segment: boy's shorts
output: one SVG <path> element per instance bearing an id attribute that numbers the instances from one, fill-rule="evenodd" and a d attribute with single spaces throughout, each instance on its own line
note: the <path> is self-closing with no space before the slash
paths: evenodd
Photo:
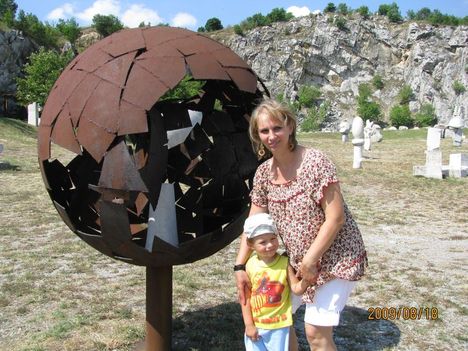
<path id="1" fill-rule="evenodd" d="M 266 351 L 270 350 L 281 351 L 289 351 L 289 335 L 290 327 L 283 327 L 285 328 L 273 329 L 265 329 L 257 328 L 260 338 L 258 341 L 254 341 L 248 337 L 244 333 L 244 339 L 246 351 Z"/>
<path id="2" fill-rule="evenodd" d="M 340 313 L 344 308 L 351 292 L 356 284 L 356 281 L 351 281 L 340 279 L 334 279 L 319 287 L 316 291 L 313 302 L 306 304 L 306 308 L 304 318 L 305 323 L 318 326 L 337 326 L 339 323 Z M 292 294 L 293 313 L 301 306 L 301 297 Z"/>

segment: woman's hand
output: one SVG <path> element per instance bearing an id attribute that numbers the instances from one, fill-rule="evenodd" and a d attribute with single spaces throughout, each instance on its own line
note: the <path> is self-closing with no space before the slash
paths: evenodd
<path id="1" fill-rule="evenodd" d="M 246 303 L 246 298 L 247 294 L 251 289 L 251 284 L 248 276 L 246 272 L 242 270 L 235 272 L 235 276 L 238 293 L 238 299 L 240 304 L 245 305 Z"/>
<path id="2" fill-rule="evenodd" d="M 299 268 L 298 273 L 301 276 L 303 280 L 307 281 L 310 285 L 315 284 L 319 275 L 320 271 L 320 265 L 318 262 L 314 264 L 307 261 L 308 260 L 303 260 Z"/>

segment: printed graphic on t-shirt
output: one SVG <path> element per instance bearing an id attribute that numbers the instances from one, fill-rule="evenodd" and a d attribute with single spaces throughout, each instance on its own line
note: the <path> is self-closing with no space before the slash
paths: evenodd
<path id="1" fill-rule="evenodd" d="M 252 292 L 252 309 L 254 313 L 259 312 L 262 308 L 267 307 L 273 307 L 281 305 L 282 293 L 286 287 L 280 282 L 276 281 L 271 281 L 267 273 L 268 272 L 264 272 L 261 278 L 259 278 L 257 282 L 254 283 L 254 289 Z"/>

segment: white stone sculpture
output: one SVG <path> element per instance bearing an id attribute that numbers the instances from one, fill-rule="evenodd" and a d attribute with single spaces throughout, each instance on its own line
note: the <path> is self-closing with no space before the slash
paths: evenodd
<path id="1" fill-rule="evenodd" d="M 35 126 L 38 126 L 39 122 L 39 104 L 36 102 L 34 102 L 28 105 L 28 124 Z"/>
<path id="2" fill-rule="evenodd" d="M 442 129 L 438 128 L 428 128 L 428 131 L 426 145 L 426 161 L 425 165 L 421 166 L 413 166 L 413 176 L 423 176 L 428 178 L 443 179 L 442 164 L 442 154 L 440 148 L 440 142 L 442 133 Z"/>
<path id="3" fill-rule="evenodd" d="M 383 138 L 382 134 L 381 133 L 381 128 L 377 123 L 376 125 L 373 121 L 367 120 L 366 121 L 366 125 L 364 128 L 364 148 L 366 151 L 370 151 L 372 143 L 380 142 Z"/>
<path id="4" fill-rule="evenodd" d="M 362 150 L 364 142 L 364 125 L 363 121 L 361 117 L 354 117 L 352 124 L 352 129 L 351 129 L 353 136 L 352 143 L 354 146 L 353 168 L 357 169 L 361 168 L 362 158 Z"/>
<path id="5" fill-rule="evenodd" d="M 459 116 L 456 116 L 452 117 L 448 124 L 448 128 L 452 131 L 452 135 L 453 145 L 459 147 L 462 145 L 463 137 L 463 130 L 464 124 L 462 118 Z"/>
<path id="6" fill-rule="evenodd" d="M 348 135 L 351 129 L 351 124 L 347 121 L 342 121 L 339 126 L 339 132 L 341 133 L 342 137 L 342 142 L 344 143 L 348 141 Z"/>

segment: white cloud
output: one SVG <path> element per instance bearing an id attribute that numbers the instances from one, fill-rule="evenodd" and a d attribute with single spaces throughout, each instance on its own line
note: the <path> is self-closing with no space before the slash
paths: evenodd
<path id="1" fill-rule="evenodd" d="M 190 14 L 181 12 L 182 13 L 177 13 L 175 17 L 172 19 L 171 24 L 172 26 L 179 27 L 187 28 L 188 27 L 194 28 L 196 26 L 197 22 L 196 18 Z"/>
<path id="2" fill-rule="evenodd" d="M 77 14 L 78 18 L 86 22 L 92 22 L 93 17 L 97 14 L 106 15 L 113 15 L 119 17 L 120 11 L 120 2 L 117 0 L 96 0 L 92 5 L 83 11 Z"/>
<path id="3" fill-rule="evenodd" d="M 286 11 L 291 13 L 295 16 L 293 17 L 300 17 L 309 15 L 311 13 L 308 7 L 306 6 L 301 7 L 295 6 L 289 6 Z"/>
<path id="4" fill-rule="evenodd" d="M 52 20 L 65 19 L 73 16 L 74 8 L 73 10 L 73 5 L 69 3 L 66 3 L 61 6 L 53 10 L 47 15 L 47 19 Z"/>
<path id="5" fill-rule="evenodd" d="M 141 22 L 145 22 L 146 24 L 151 23 L 151 25 L 156 25 L 160 23 L 164 22 L 164 19 L 160 17 L 156 11 L 150 9 L 145 7 L 145 5 L 141 4 L 132 4 L 129 9 L 124 12 L 121 19 L 125 26 L 132 28 L 137 27 Z"/>

